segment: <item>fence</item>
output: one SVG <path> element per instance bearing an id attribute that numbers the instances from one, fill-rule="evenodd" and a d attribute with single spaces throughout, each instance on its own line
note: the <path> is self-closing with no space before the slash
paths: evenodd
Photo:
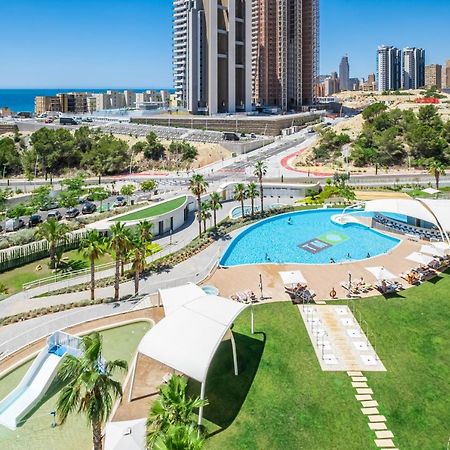
<path id="1" fill-rule="evenodd" d="M 6 249 L 0 251 L 0 273 L 5 271 L 10 270 L 35 261 L 45 258 L 49 256 L 49 244 L 45 239 L 27 244 Z M 69 233 L 65 243 L 61 244 L 57 247 L 57 251 L 66 251 L 76 249 L 85 233 L 85 232 Z"/>

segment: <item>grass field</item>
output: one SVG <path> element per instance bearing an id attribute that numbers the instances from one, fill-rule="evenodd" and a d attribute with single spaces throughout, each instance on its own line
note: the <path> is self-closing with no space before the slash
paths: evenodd
<path id="1" fill-rule="evenodd" d="M 8 289 L 8 295 L 11 295 L 22 290 L 23 284 L 31 282 L 54 275 L 48 266 L 49 258 L 44 258 L 46 259 L 36 261 L 0 274 L 0 282 L 6 285 Z M 74 271 L 80 269 L 89 267 L 89 262 L 80 255 L 77 250 L 75 250 L 64 253 L 65 261 L 70 264 Z M 96 265 L 104 264 L 112 261 L 110 254 L 105 254 L 97 261 Z M 36 271 L 36 268 L 39 264 L 43 269 Z"/>
<path id="2" fill-rule="evenodd" d="M 172 200 L 155 205 L 149 207 L 138 211 L 136 211 L 121 217 L 110 219 L 113 221 L 119 221 L 121 222 L 132 221 L 151 218 L 160 215 L 170 212 L 182 206 L 186 202 L 186 197 L 181 197 Z"/>
<path id="3" fill-rule="evenodd" d="M 322 372 L 296 307 L 285 302 L 256 307 L 256 335 L 249 334 L 248 314 L 244 313 L 237 321 L 235 328 L 240 369 L 239 377 L 233 376 L 230 343 L 222 344 L 210 370 L 207 383 L 207 396 L 211 404 L 205 408 L 208 431 L 213 435 L 207 440 L 206 449 L 245 449 L 366 450 L 375 449 L 375 434 L 369 430 L 366 418 L 361 414 L 349 376 L 340 372 Z M 403 292 L 398 297 L 387 300 L 381 297 L 357 301 L 357 308 L 377 337 L 377 350 L 387 369 L 385 373 L 365 373 L 379 403 L 379 411 L 387 417 L 388 428 L 395 434 L 394 442 L 400 448 L 415 450 L 445 450 L 449 436 L 450 406 L 448 399 L 450 372 L 450 310 L 448 306 L 448 294 L 450 290 L 450 275 L 446 274 L 438 280 Z M 198 395 L 199 387 L 193 384 L 191 392 Z"/>

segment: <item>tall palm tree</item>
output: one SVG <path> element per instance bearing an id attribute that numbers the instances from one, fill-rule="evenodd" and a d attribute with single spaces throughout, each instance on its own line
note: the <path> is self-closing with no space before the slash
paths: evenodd
<path id="1" fill-rule="evenodd" d="M 445 167 L 440 161 L 434 160 L 429 164 L 428 169 L 428 173 L 433 176 L 435 177 L 436 187 L 436 189 L 439 189 L 439 186 L 440 176 L 446 176 Z"/>
<path id="2" fill-rule="evenodd" d="M 159 436 L 153 444 L 153 450 L 201 450 L 204 444 L 204 440 L 202 436 L 199 435 L 196 427 L 192 425 L 170 425 L 165 433 Z"/>
<path id="3" fill-rule="evenodd" d="M 139 287 L 140 275 L 144 271 L 146 264 L 146 257 L 148 256 L 147 247 L 147 243 L 143 241 L 138 237 L 132 241 L 132 247 L 129 254 L 129 259 L 132 264 L 132 269 L 135 275 L 135 295 L 137 295 L 139 291 Z"/>
<path id="4" fill-rule="evenodd" d="M 149 242 L 151 241 L 153 237 L 152 230 L 153 224 L 149 221 L 145 220 L 140 222 L 139 223 L 137 227 L 140 239 L 144 242 Z"/>
<path id="5" fill-rule="evenodd" d="M 82 254 L 82 256 L 90 261 L 91 285 L 91 300 L 95 300 L 95 263 L 106 251 L 104 238 L 99 234 L 97 230 L 90 230 L 86 235 L 81 241 L 78 251 Z"/>
<path id="6" fill-rule="evenodd" d="M 201 218 L 201 219 L 203 223 L 203 230 L 205 234 L 206 232 L 206 227 L 207 229 L 206 223 L 208 219 L 211 219 L 211 213 L 210 211 L 211 209 L 209 201 L 204 201 L 203 203 L 202 201 Z"/>
<path id="7" fill-rule="evenodd" d="M 201 227 L 202 223 L 201 216 L 201 196 L 206 192 L 209 185 L 205 179 L 203 175 L 197 174 L 193 175 L 190 181 L 190 189 L 193 195 L 197 197 L 198 208 L 198 212 L 197 216 L 199 229 L 199 237 L 202 233 L 202 229 Z"/>
<path id="8" fill-rule="evenodd" d="M 267 166 L 265 162 L 260 160 L 261 161 L 256 161 L 254 168 L 254 175 L 258 178 L 260 190 L 261 213 L 262 214 L 264 213 L 263 196 L 263 186 L 262 181 L 267 172 Z"/>
<path id="9" fill-rule="evenodd" d="M 115 277 L 114 290 L 115 288 L 114 300 L 117 301 L 119 300 L 120 279 L 121 269 L 121 265 L 124 260 L 129 249 L 131 244 L 130 233 L 122 222 L 118 222 L 110 228 L 111 233 L 111 237 L 109 243 L 109 251 L 114 254 L 115 260 Z"/>
<path id="10" fill-rule="evenodd" d="M 248 184 L 246 192 L 246 196 L 251 200 L 251 215 L 253 218 L 254 214 L 254 201 L 257 196 L 258 198 L 259 193 L 258 192 L 258 188 L 255 182 L 252 182 Z"/>
<path id="11" fill-rule="evenodd" d="M 102 426 L 110 416 L 115 399 L 122 397 L 122 388 L 120 382 L 114 379 L 114 374 L 118 371 L 126 371 L 128 367 L 127 362 L 122 360 L 104 361 L 102 357 L 102 339 L 98 332 L 82 337 L 80 356 L 66 355 L 58 372 L 58 377 L 66 384 L 59 394 L 56 409 L 58 418 L 61 424 L 65 423 L 69 415 L 74 412 L 85 414 L 92 427 L 93 437 L 93 450 L 102 450 Z"/>
<path id="12" fill-rule="evenodd" d="M 218 192 L 214 192 L 210 194 L 209 204 L 211 209 L 213 213 L 213 216 L 214 228 L 217 228 L 217 219 L 216 214 L 217 216 L 217 211 L 223 207 L 221 203 L 221 197 L 219 193 Z"/>
<path id="13" fill-rule="evenodd" d="M 35 237 L 39 239 L 45 239 L 48 243 L 49 247 L 50 263 L 50 268 L 53 269 L 57 268 L 57 249 L 58 245 L 65 243 L 67 239 L 67 233 L 69 232 L 69 228 L 64 224 L 60 223 L 55 219 L 52 218 L 40 224 L 38 228 L 35 233 Z"/>
<path id="14" fill-rule="evenodd" d="M 243 183 L 239 183 L 234 186 L 234 190 L 233 194 L 234 200 L 238 201 L 241 203 L 242 217 L 243 219 L 245 215 L 244 212 L 244 201 L 246 198 L 246 189 L 244 184 Z"/>
<path id="15" fill-rule="evenodd" d="M 187 379 L 183 376 L 173 375 L 167 384 L 161 386 L 158 399 L 153 404 L 149 412 L 147 423 L 147 444 L 149 448 L 154 448 L 153 446 L 157 440 L 166 434 L 171 426 L 178 426 L 182 425 L 189 426 L 195 426 L 196 417 L 195 410 L 208 404 L 207 400 L 201 400 L 199 397 L 191 398 L 187 396 Z"/>

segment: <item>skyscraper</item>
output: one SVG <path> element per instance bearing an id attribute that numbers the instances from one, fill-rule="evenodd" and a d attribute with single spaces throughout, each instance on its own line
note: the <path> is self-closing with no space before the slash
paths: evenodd
<path id="1" fill-rule="evenodd" d="M 251 110 L 252 72 L 252 0 L 174 0 L 174 70 L 175 88 L 182 106 L 186 107 L 190 112 L 211 114 Z"/>
<path id="2" fill-rule="evenodd" d="M 445 72 L 445 86 L 446 88 L 450 88 L 450 60 L 448 60 L 446 61 Z"/>
<path id="3" fill-rule="evenodd" d="M 442 66 L 438 64 L 433 64 L 425 66 L 425 86 L 428 88 L 436 87 L 438 89 L 442 89 Z"/>
<path id="4" fill-rule="evenodd" d="M 253 35 L 256 42 L 253 47 L 254 102 L 263 105 L 277 106 L 284 110 L 299 110 L 302 106 L 314 103 L 315 93 L 315 85 L 317 81 L 319 58 L 319 0 L 253 0 L 254 19 L 253 24 Z"/>
<path id="5" fill-rule="evenodd" d="M 401 50 L 391 46 L 379 46 L 377 55 L 378 77 L 378 91 L 397 90 L 401 88 Z"/>
<path id="6" fill-rule="evenodd" d="M 339 69 L 340 90 L 345 91 L 352 90 L 352 87 L 350 85 L 350 70 L 348 56 L 343 56 L 340 63 L 339 68 Z"/>
<path id="7" fill-rule="evenodd" d="M 417 89 L 425 86 L 425 50 L 420 48 L 412 48 L 408 47 L 403 50 L 403 58 L 402 87 L 405 89 Z"/>

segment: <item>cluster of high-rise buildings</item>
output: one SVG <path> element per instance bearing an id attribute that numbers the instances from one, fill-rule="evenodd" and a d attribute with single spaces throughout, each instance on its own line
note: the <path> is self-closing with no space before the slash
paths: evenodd
<path id="1" fill-rule="evenodd" d="M 283 111 L 300 110 L 305 106 L 313 104 L 315 99 L 315 85 L 318 73 L 319 55 L 319 0 L 173 0 L 173 67 L 174 85 L 178 105 L 195 114 L 231 113 L 251 110 L 255 107 L 273 107 Z"/>
<path id="2" fill-rule="evenodd" d="M 120 109 L 155 109 L 159 107 L 167 107 L 170 102 L 170 93 L 167 91 L 148 90 L 144 92 L 135 92 L 131 90 L 118 91 L 112 90 L 108 90 L 101 93 L 83 92 L 75 92 L 59 93 L 53 96 L 39 96 L 35 97 L 35 114 L 39 115 L 50 112 L 61 113 L 74 113 L 79 114 L 92 113 L 96 111 Z"/>

